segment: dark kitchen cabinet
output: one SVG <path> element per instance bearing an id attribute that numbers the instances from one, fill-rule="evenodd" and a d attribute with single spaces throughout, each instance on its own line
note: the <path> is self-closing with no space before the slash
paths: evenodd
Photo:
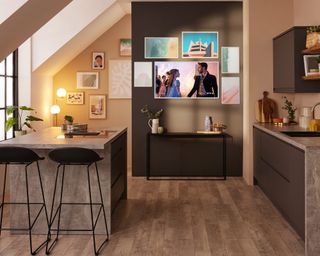
<path id="1" fill-rule="evenodd" d="M 279 139 L 256 128 L 255 127 L 253 132 L 254 140 L 254 176 L 255 182 L 263 191 L 292 226 L 300 236 L 304 240 L 305 228 L 305 211 L 304 172 L 304 166 L 305 152 Z"/>
<path id="2" fill-rule="evenodd" d="M 113 213 L 118 203 L 122 199 L 127 199 L 127 133 L 124 133 L 114 141 L 111 144 L 111 207 Z"/>
<path id="3" fill-rule="evenodd" d="M 305 93 L 320 92 L 320 80 L 303 80 L 303 76 L 305 75 L 304 66 L 303 55 L 302 51 L 305 49 L 306 39 L 306 27 L 293 27 L 273 39 L 273 91 L 277 93 Z"/>

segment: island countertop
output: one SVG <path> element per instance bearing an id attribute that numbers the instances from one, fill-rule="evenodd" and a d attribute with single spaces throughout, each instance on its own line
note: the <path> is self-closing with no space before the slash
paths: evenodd
<path id="1" fill-rule="evenodd" d="M 308 149 L 320 150 L 320 137 L 291 137 L 281 132 L 286 131 L 306 131 L 306 129 L 301 128 L 297 125 L 277 126 L 270 124 L 255 123 L 253 126 L 277 138 L 305 151 Z"/>
<path id="2" fill-rule="evenodd" d="M 90 129 L 90 132 L 100 132 L 100 134 L 96 136 L 75 136 L 72 138 L 65 138 L 64 135 L 67 131 L 63 131 L 60 127 L 50 127 L 39 131 L 30 133 L 26 135 L 21 136 L 11 139 L 0 142 L 0 146 L 16 146 L 25 147 L 33 149 L 53 149 L 63 147 L 80 147 L 92 149 L 104 149 L 105 145 L 113 141 L 122 134 L 127 131 L 127 127 L 110 128 L 94 129 Z"/>

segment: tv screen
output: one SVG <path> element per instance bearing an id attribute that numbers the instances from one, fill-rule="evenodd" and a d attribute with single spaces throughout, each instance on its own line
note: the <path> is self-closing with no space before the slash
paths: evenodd
<path id="1" fill-rule="evenodd" d="M 215 61 L 200 62 L 190 61 L 167 62 L 163 61 L 161 62 L 155 62 L 154 94 L 155 99 L 217 99 L 219 98 L 219 62 Z"/>

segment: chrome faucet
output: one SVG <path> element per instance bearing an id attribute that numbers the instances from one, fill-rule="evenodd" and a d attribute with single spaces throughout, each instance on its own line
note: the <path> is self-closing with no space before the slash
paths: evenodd
<path id="1" fill-rule="evenodd" d="M 311 111 L 312 115 L 312 119 L 315 119 L 315 108 L 320 105 L 320 102 L 317 103 L 312 107 Z"/>

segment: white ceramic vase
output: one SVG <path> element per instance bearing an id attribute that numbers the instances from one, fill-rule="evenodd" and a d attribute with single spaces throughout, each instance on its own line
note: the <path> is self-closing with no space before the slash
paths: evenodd
<path id="1" fill-rule="evenodd" d="M 148 124 L 151 129 L 151 133 L 153 134 L 157 134 L 158 132 L 159 123 L 159 119 L 149 119 L 148 122 Z"/>

